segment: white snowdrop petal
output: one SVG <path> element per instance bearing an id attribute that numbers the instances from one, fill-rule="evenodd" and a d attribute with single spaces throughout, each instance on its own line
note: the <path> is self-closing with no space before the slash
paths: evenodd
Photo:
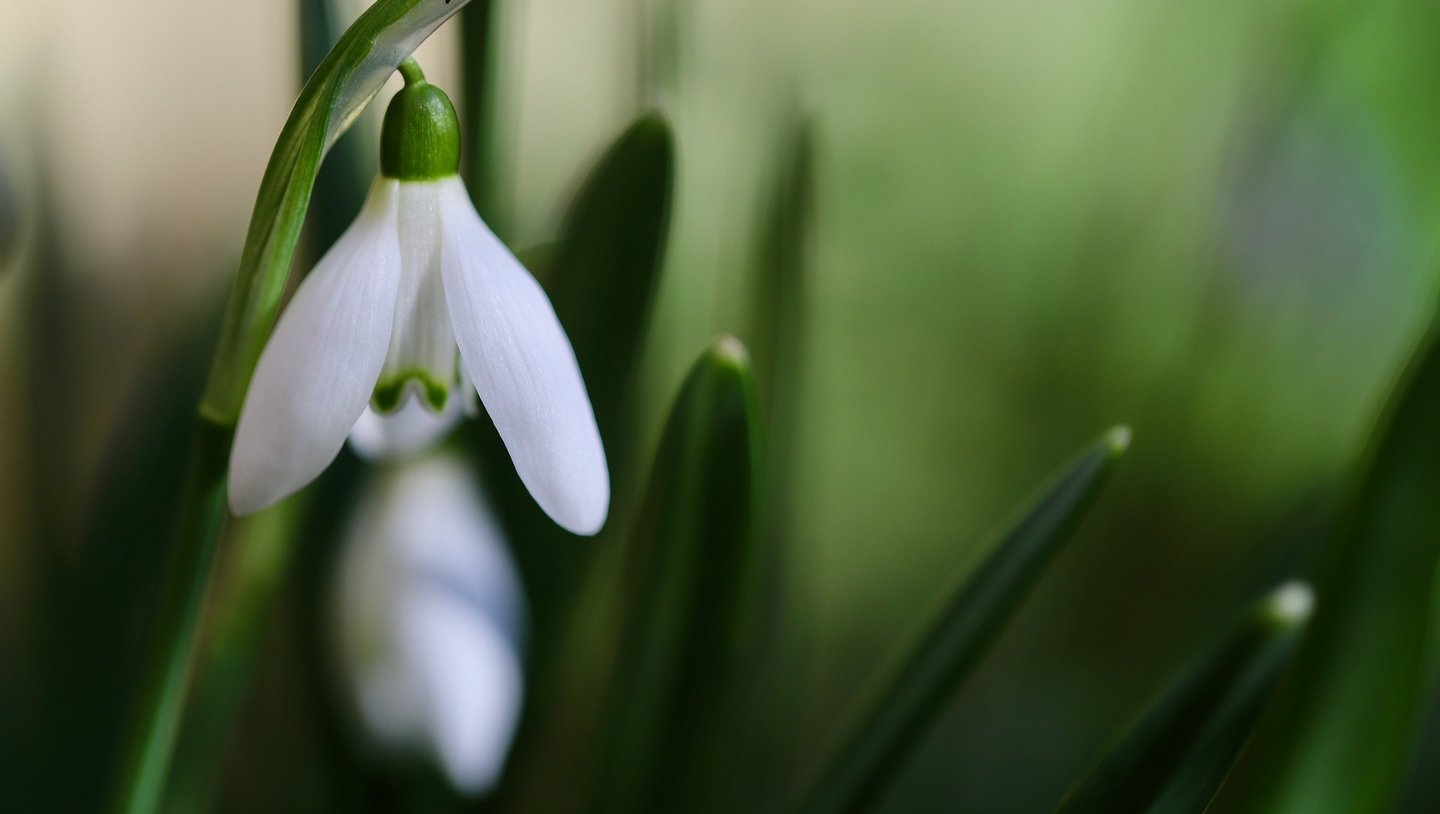
<path id="1" fill-rule="evenodd" d="M 375 404 L 383 409 L 392 409 L 381 400 L 383 395 L 402 394 L 429 401 L 431 408 L 439 411 L 449 407 L 455 391 L 457 348 L 447 309 L 439 265 L 439 182 L 399 182 L 397 218 L 401 255 L 401 273 L 394 313 L 394 331 L 376 389 Z"/>
<path id="2" fill-rule="evenodd" d="M 401 634 L 408 661 L 428 703 L 427 727 L 432 750 L 455 788 L 475 795 L 493 787 L 501 772 L 520 716 L 523 692 L 523 675 L 518 652 L 501 630 L 482 615 L 477 615 L 462 597 L 435 590 L 417 590 L 404 600 L 400 613 Z"/>
<path id="3" fill-rule="evenodd" d="M 235 514 L 253 513 L 274 503 L 312 481 L 334 458 L 367 403 L 385 359 L 391 333 L 400 268 L 400 255 L 396 225 L 396 181 L 378 178 L 357 219 L 303 281 L 281 317 L 259 361 L 238 422 L 229 468 L 229 501 Z"/>
<path id="4" fill-rule="evenodd" d="M 602 527 L 608 512 L 610 487 L 604 451 L 575 355 L 550 303 L 539 284 L 478 217 L 459 178 L 441 181 L 441 267 L 452 324 L 464 367 L 514 461 L 519 476 L 542 509 L 561 526 L 577 534 L 594 534 Z"/>
<path id="5" fill-rule="evenodd" d="M 417 574 L 446 590 L 455 591 L 467 598 L 476 612 L 482 613 L 498 625 L 508 638 L 518 644 L 524 639 L 527 614 L 520 577 L 513 563 L 499 523 L 469 469 L 454 455 L 431 456 L 404 468 L 391 487 L 392 518 L 395 525 L 389 531 L 396 563 L 405 573 Z"/>
<path id="6" fill-rule="evenodd" d="M 526 611 L 520 583 L 498 523 L 469 469 L 452 454 L 417 459 L 386 471 L 366 492 L 347 528 L 334 601 L 340 659 L 357 712 L 375 744 L 400 753 L 422 749 L 433 756 L 457 789 L 478 794 L 493 785 L 502 769 L 521 711 L 523 692 L 523 645 Z"/>

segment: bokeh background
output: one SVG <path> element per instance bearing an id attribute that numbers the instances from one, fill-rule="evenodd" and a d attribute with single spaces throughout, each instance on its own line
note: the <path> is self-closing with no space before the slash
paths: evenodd
<path id="1" fill-rule="evenodd" d="M 1276 0 L 1190 4 L 1138 0 L 1014 1 L 503 0 L 497 4 L 491 127 L 481 151 L 494 183 L 488 216 L 517 248 L 549 241 L 584 170 L 636 112 L 657 101 L 675 128 L 679 161 L 671 243 L 643 367 L 650 443 L 688 365 L 716 332 L 745 336 L 764 205 L 793 121 L 808 120 L 816 147 L 803 360 L 795 378 L 786 602 L 777 616 L 786 662 L 773 684 L 782 735 L 770 777 L 777 789 L 821 743 L 874 666 L 950 577 L 982 556 L 986 538 L 1058 463 L 1114 422 L 1130 423 L 1137 439 L 1113 486 L 893 791 L 887 811 L 1047 811 L 1102 744 L 1189 653 L 1259 591 L 1305 564 L 1385 394 L 1432 309 L 1440 201 L 1439 8 L 1412 0 Z M 0 671 L 18 676 L 56 633 L 38 624 L 44 560 L 124 559 L 86 529 L 115 478 L 173 479 L 161 459 L 123 476 L 107 465 L 163 407 L 178 370 L 203 370 L 208 335 L 236 264 L 262 168 L 302 78 L 298 5 L 291 0 L 217 4 L 152 0 L 42 4 L 10 1 L 0 14 L 0 504 Z M 285 763 L 266 744 L 310 737 L 286 706 L 284 663 L 268 658 L 245 691 L 249 713 L 225 751 L 226 799 L 304 808 L 301 762 Z M 429 75 L 442 84 L 457 71 L 453 23 L 419 52 Z M 87 676 L 123 671 L 123 625 L 116 645 L 71 660 Z M 281 638 L 295 606 L 282 603 L 260 636 Z M 7 694 L 0 706 L 22 721 L 27 697 Z"/>

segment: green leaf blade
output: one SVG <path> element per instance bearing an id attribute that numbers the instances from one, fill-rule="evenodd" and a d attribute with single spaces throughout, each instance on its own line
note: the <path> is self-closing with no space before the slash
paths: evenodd
<path id="1" fill-rule="evenodd" d="M 740 342 L 727 337 L 717 340 L 692 369 L 667 422 L 634 539 L 626 595 L 636 597 L 625 613 L 626 631 L 614 677 L 595 810 L 618 811 L 730 810 L 727 805 L 749 702 L 735 680 L 740 670 L 752 665 L 759 645 L 759 602 L 763 573 L 754 530 L 758 453 L 757 412 L 749 357 Z"/>
<path id="2" fill-rule="evenodd" d="M 1328 546 L 1317 587 L 1321 600 L 1313 623 L 1241 767 L 1254 768 L 1221 797 L 1237 810 L 1270 814 L 1360 814 L 1393 810 L 1403 786 L 1428 701 L 1435 664 L 1435 577 L 1440 560 L 1440 389 L 1440 321 L 1436 321 L 1414 355 L 1379 424 L 1343 530 Z"/>
<path id="3" fill-rule="evenodd" d="M 1092 504 L 1116 462 L 1129 446 L 1128 428 L 1114 428 L 1062 472 L 1000 539 L 977 571 L 961 576 L 909 646 L 902 649 L 886 676 L 862 702 L 844 730 L 847 734 L 816 774 L 798 810 L 807 814 L 868 811 L 911 755 L 952 694 L 989 649 Z"/>
<path id="4" fill-rule="evenodd" d="M 1199 814 L 1207 808 L 1242 751 L 1310 615 L 1314 595 L 1303 583 L 1287 583 L 1266 597 L 1219 641 L 1196 659 L 1071 791 L 1059 810 L 1063 814 L 1141 814 Z"/>
<path id="5" fill-rule="evenodd" d="M 598 422 L 610 450 L 618 448 L 617 435 L 622 434 L 626 395 L 638 360 L 660 278 L 668 230 L 675 174 L 675 146 L 670 124 L 659 112 L 648 112 L 634 120 L 598 160 L 573 201 L 549 264 L 548 287 L 557 313 L 574 346 Z"/>

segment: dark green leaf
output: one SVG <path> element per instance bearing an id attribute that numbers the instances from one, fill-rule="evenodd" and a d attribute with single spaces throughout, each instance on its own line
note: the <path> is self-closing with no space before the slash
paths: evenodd
<path id="1" fill-rule="evenodd" d="M 661 811 L 732 810 L 726 803 L 745 734 L 748 702 L 733 677 L 754 664 L 759 638 L 760 558 L 753 529 L 756 494 L 756 409 L 749 361 L 743 345 L 729 337 L 718 339 L 692 369 L 666 425 L 631 550 L 625 595 L 633 598 L 625 613 L 625 635 L 613 677 L 609 725 L 601 746 L 605 762 L 597 789 L 597 811 Z"/>
<path id="2" fill-rule="evenodd" d="M 898 656 L 849 718 L 838 746 L 817 771 L 799 809 L 810 814 L 868 811 L 911 755 L 957 688 L 996 640 L 1092 503 L 1116 461 L 1128 447 L 1129 430 L 1117 427 L 1105 435 L 1094 447 L 1068 466 L 997 542 L 976 573 L 959 575 L 940 608 L 925 620 L 919 634 Z"/>
<path id="3" fill-rule="evenodd" d="M 1193 662 L 1072 790 L 1059 810 L 1065 814 L 1198 814 L 1206 809 L 1241 752 L 1309 616 L 1314 595 L 1304 583 L 1287 583 L 1269 595 L 1219 642 Z"/>
<path id="4" fill-rule="evenodd" d="M 166 562 L 167 573 L 161 586 L 157 612 L 148 628 L 152 639 L 142 670 L 140 687 L 121 759 L 114 810 L 140 814 L 156 811 L 160 804 L 183 708 L 212 566 L 228 514 L 225 503 L 225 471 L 233 432 L 200 419 L 196 423 L 174 535 Z"/>
<path id="5" fill-rule="evenodd" d="M 492 158 L 494 67 L 495 63 L 494 33 L 497 3 L 492 0 L 475 0 L 458 17 L 461 41 L 461 99 L 460 112 L 462 128 L 462 173 L 477 209 L 494 231 L 503 235 L 494 193 L 493 175 L 488 161 Z"/>
<path id="6" fill-rule="evenodd" d="M 1239 769 L 1237 787 L 1221 797 L 1242 810 L 1267 814 L 1392 812 L 1402 788 L 1425 715 L 1436 656 L 1436 573 L 1440 558 L 1440 350 L 1440 324 L 1433 325 L 1394 392 L 1374 438 L 1343 529 L 1327 547 L 1317 587 L 1321 601 L 1307 635 Z"/>
<path id="7" fill-rule="evenodd" d="M 803 352 L 803 338 L 806 326 L 807 270 L 809 257 L 814 188 L 813 172 L 814 152 L 812 123 L 809 118 L 797 113 L 782 146 L 782 154 L 767 201 L 765 219 L 761 227 L 759 267 L 755 277 L 754 346 L 760 389 L 772 415 L 780 398 L 776 390 L 792 379 Z"/>
<path id="8" fill-rule="evenodd" d="M 311 209 L 311 232 L 308 239 L 317 257 L 333 244 L 354 219 L 362 204 L 370 184 L 376 174 L 378 145 L 365 128 L 354 128 L 339 136 L 327 154 L 316 176 Z M 301 83 L 318 68 L 342 34 L 349 19 L 341 19 L 336 0 L 302 0 L 299 5 L 300 77 Z"/>
<path id="9" fill-rule="evenodd" d="M 555 309 L 573 344 L 608 452 L 617 453 L 625 420 L 625 402 L 647 326 L 663 263 L 674 175 L 674 145 L 670 127 L 660 114 L 653 112 L 641 116 L 624 131 L 595 166 L 572 204 L 550 263 L 548 286 Z"/>

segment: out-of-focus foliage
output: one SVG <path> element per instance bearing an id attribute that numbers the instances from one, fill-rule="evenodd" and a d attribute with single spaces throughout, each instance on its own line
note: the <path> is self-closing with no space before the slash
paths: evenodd
<path id="1" fill-rule="evenodd" d="M 1272 592 L 1239 620 L 1224 638 L 1199 656 L 1145 711 L 1135 724 L 1106 752 L 1067 795 L 1059 811 L 1065 814 L 1148 812 L 1155 814 L 1199 814 L 1206 811 L 1241 753 L 1313 609 L 1314 593 L 1304 582 L 1288 582 Z"/>
<path id="2" fill-rule="evenodd" d="M 879 811 L 1050 811 L 1123 722 L 1257 591 L 1310 565 L 1334 528 L 1372 419 L 1431 308 L 1440 204 L 1440 108 L 1433 97 L 1440 9 L 1398 0 L 1160 6 L 1140 0 L 1062 3 L 805 0 L 765 5 L 613 0 L 580 4 L 472 2 L 462 37 L 443 29 L 426 69 L 442 83 L 458 61 L 466 86 L 471 188 L 517 249 L 546 243 L 555 261 L 605 168 L 589 169 L 649 103 L 665 112 L 664 148 L 648 147 L 644 207 L 601 203 L 588 247 L 567 259 L 588 293 L 568 296 L 546 277 L 600 407 L 614 381 L 584 357 L 623 349 L 609 423 L 621 424 L 614 529 L 595 541 L 562 539 L 506 493 L 507 464 L 475 442 L 537 606 L 529 708 L 497 808 L 579 797 L 554 778 L 589 776 L 614 657 L 626 540 L 671 402 L 697 354 L 716 333 L 735 333 L 754 350 L 772 505 L 760 508 L 762 540 L 776 539 L 782 599 L 767 620 L 774 661 L 756 668 L 768 691 L 745 797 L 772 802 L 822 746 L 882 655 L 953 572 L 977 568 L 982 533 L 1091 429 L 1123 419 L 1144 438 L 1089 519 L 894 778 Z M 296 94 L 294 4 L 91 3 L 0 10 L 0 66 L 25 79 L 0 88 L 0 148 L 23 231 L 0 279 L 0 393 L 0 807 L 95 807 L 145 629 L 185 438 L 221 294 L 238 258 L 266 155 Z M 314 616 L 329 561 L 326 531 L 344 519 L 358 473 L 347 457 L 314 493 L 278 604 L 252 622 L 258 659 L 213 773 L 219 810 L 459 807 L 425 767 L 385 767 L 357 749 L 330 697 Z M 1436 736 L 1412 765 L 1400 757 L 1435 692 L 1422 646 L 1434 555 L 1395 510 L 1346 525 L 1335 550 L 1377 550 L 1410 539 L 1396 592 L 1374 559 L 1338 567 L 1361 577 L 1352 594 L 1319 580 L 1316 631 L 1293 677 L 1320 676 L 1311 699 L 1293 689 L 1256 751 L 1343 710 L 1377 729 L 1366 801 L 1389 800 L 1413 765 L 1434 765 Z M 244 594 L 240 533 L 222 547 L 217 602 Z M 323 178 L 310 222 L 316 251 L 345 196 Z M 1424 454 L 1427 442 L 1392 443 L 1370 457 L 1379 472 Z M 1415 775 L 1402 804 L 1430 812 L 1437 791 Z M 584 272 L 619 268 L 638 277 L 612 289 Z M 1370 669 L 1396 678 L 1399 691 L 1365 693 Z M 1360 509 L 1400 498 L 1371 480 Z M 1318 758 L 1273 779 L 1296 790 Z M 1406 478 L 1411 503 L 1422 507 L 1434 484 Z M 360 132 L 354 172 L 374 171 Z M 486 42 L 483 56 L 453 56 L 467 42 Z M 1350 659 L 1354 641 L 1386 657 Z M 359 5 L 326 3 L 342 21 Z"/>

